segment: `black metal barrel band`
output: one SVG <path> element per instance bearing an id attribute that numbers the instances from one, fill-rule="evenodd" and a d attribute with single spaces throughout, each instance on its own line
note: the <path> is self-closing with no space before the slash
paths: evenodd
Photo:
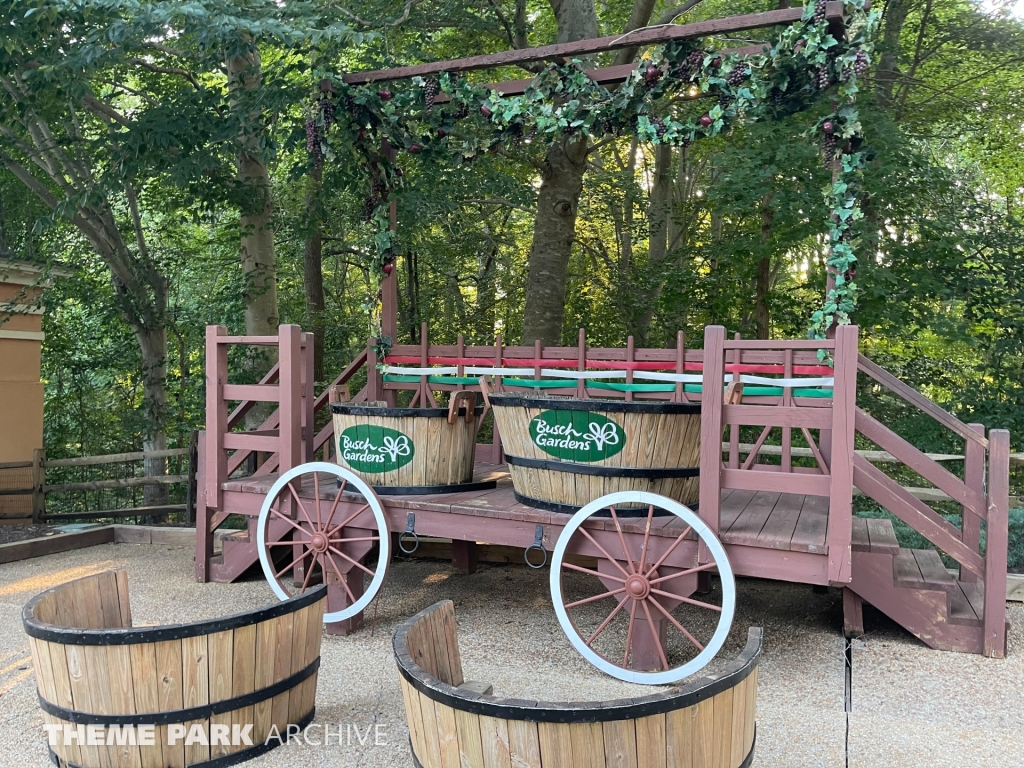
<path id="1" fill-rule="evenodd" d="M 37 692 L 40 705 L 44 712 L 59 719 L 76 724 L 105 726 L 148 725 L 160 726 L 204 719 L 252 705 L 268 700 L 295 687 L 316 673 L 320 665 L 319 655 L 306 667 L 298 672 L 271 685 L 243 695 L 189 708 L 164 712 L 113 714 L 98 714 L 63 708 L 48 701 Z"/>
<path id="2" fill-rule="evenodd" d="M 699 467 L 657 468 L 618 467 L 519 457 L 507 454 L 505 458 L 508 465 L 532 469 L 538 469 L 576 474 L 633 479 L 664 479 L 698 477 L 700 472 Z"/>

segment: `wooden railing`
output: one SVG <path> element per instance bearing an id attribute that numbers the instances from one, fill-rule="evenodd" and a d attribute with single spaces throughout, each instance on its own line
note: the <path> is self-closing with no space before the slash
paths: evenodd
<path id="1" fill-rule="evenodd" d="M 862 409 L 856 408 L 855 427 L 857 432 L 897 459 L 960 505 L 962 526 L 958 529 L 932 508 L 862 457 L 854 456 L 854 485 L 917 531 L 961 565 L 960 580 L 984 582 L 984 654 L 999 657 L 1005 652 L 1005 604 L 1008 531 L 1010 443 L 1008 430 L 991 429 L 986 439 L 984 425 L 964 423 L 860 354 L 857 368 L 904 401 L 914 406 L 965 440 L 963 479 L 957 477 Z M 982 522 L 987 531 L 985 555 L 981 554 L 979 541 Z"/>

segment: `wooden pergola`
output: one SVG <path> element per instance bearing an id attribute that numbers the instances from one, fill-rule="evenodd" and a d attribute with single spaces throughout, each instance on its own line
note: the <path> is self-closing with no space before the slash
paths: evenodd
<path id="1" fill-rule="evenodd" d="M 803 12 L 803 6 L 759 13 L 734 16 L 687 24 L 642 28 L 624 34 L 577 41 L 386 69 L 345 74 L 342 79 L 348 85 L 363 85 L 436 75 L 440 73 L 461 73 L 541 62 L 559 62 L 624 49 L 774 27 L 800 22 Z M 397 271 L 382 277 L 381 298 L 381 334 L 394 340 L 397 333 Z M 632 63 L 587 70 L 587 75 L 598 85 L 612 85 L 624 82 L 637 65 Z M 826 4 L 825 17 L 833 37 L 841 38 L 844 28 L 844 2 L 833 0 Z M 494 82 L 486 87 L 505 96 L 523 94 L 533 78 Z M 765 50 L 761 44 L 722 50 L 725 54 L 755 55 Z M 390 207 L 392 229 L 397 226 L 396 204 L 392 199 Z M 331 90 L 330 80 L 320 83 L 323 90 Z M 444 94 L 438 94 L 437 104 L 448 99 Z M 832 287 L 833 277 L 830 271 L 827 291 Z"/>

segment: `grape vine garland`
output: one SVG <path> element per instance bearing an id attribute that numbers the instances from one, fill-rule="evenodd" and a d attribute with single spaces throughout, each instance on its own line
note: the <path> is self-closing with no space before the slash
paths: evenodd
<path id="1" fill-rule="evenodd" d="M 801 21 L 778 30 L 757 55 L 699 50 L 694 41 L 675 41 L 651 50 L 620 86 L 607 88 L 588 78 L 579 61 L 549 65 L 533 79 L 522 95 L 507 97 L 443 72 L 435 79 L 413 78 L 399 88 L 349 85 L 330 73 L 321 73 L 332 86 L 315 104 L 306 126 L 307 150 L 315 167 L 346 155 L 369 175 L 364 214 L 375 230 L 374 274 L 391 271 L 398 249 L 397 234 L 390 229 L 388 203 L 403 186 L 403 169 L 381 149 L 385 145 L 419 158 L 455 164 L 470 163 L 489 153 L 512 153 L 526 140 L 554 141 L 566 136 L 594 137 L 631 136 L 653 144 L 686 145 L 700 138 L 716 136 L 736 124 L 786 117 L 830 96 L 836 106 L 806 134 L 820 140 L 826 166 L 834 169 L 833 182 L 823 191 L 828 214 L 828 266 L 835 283 L 809 320 L 808 337 L 822 339 L 833 325 L 849 323 L 857 298 L 854 224 L 863 218 L 859 203 L 859 189 L 867 159 L 855 97 L 869 64 L 880 13 L 865 8 L 865 0 L 844 1 L 844 39 L 836 40 L 825 17 L 826 0 L 812 0 L 805 6 Z M 672 115 L 672 99 L 717 96 L 717 101 L 701 116 L 680 121 Z"/>

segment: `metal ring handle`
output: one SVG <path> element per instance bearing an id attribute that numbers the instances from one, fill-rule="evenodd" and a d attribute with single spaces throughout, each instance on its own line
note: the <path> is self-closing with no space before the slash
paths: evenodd
<path id="1" fill-rule="evenodd" d="M 543 544 L 544 527 L 538 524 L 535 528 L 535 539 L 533 543 L 524 550 L 524 560 L 527 566 L 533 569 L 542 569 L 547 565 L 548 559 L 548 553 Z M 534 549 L 540 550 L 543 555 L 543 561 L 539 564 L 535 564 L 530 561 L 529 554 Z"/>
<path id="2" fill-rule="evenodd" d="M 397 542 L 399 550 L 406 555 L 414 553 L 418 549 L 420 542 L 418 535 L 415 531 L 415 513 L 409 512 L 407 519 L 407 526 L 405 530 L 399 534 Z M 403 542 L 406 535 L 412 535 L 414 544 L 410 549 L 406 549 Z"/>

